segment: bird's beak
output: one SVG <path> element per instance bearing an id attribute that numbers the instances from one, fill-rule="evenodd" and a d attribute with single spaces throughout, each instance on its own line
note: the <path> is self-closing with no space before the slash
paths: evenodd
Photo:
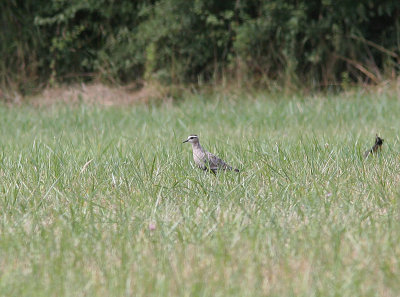
<path id="1" fill-rule="evenodd" d="M 183 143 L 184 143 L 188 142 L 188 138 L 187 140 L 183 141 Z"/>

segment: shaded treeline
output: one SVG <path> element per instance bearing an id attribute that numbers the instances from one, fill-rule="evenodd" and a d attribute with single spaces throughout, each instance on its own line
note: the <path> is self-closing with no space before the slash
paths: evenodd
<path id="1" fill-rule="evenodd" d="M 307 84 L 322 87 L 340 82 L 366 82 L 375 83 L 398 74 L 400 58 L 400 1 L 364 1 L 304 0 L 292 1 L 272 0 L 268 1 L 218 0 L 118 0 L 6 0 L 0 2 L 1 31 L 0 36 L 0 86 L 13 87 L 24 93 L 52 82 L 88 81 L 95 78 L 120 83 L 152 79 L 167 83 L 215 82 L 225 78 L 264 84 L 271 82 L 286 83 L 297 85 Z"/>

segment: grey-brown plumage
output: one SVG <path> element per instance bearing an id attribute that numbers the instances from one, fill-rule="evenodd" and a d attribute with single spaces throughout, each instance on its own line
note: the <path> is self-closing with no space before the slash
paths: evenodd
<path id="1" fill-rule="evenodd" d="M 372 147 L 372 148 L 366 151 L 364 155 L 365 159 L 366 158 L 370 155 L 368 154 L 375 154 L 382 149 L 382 144 L 383 146 L 384 139 L 380 138 L 376 133 L 375 143 Z"/>
<path id="2" fill-rule="evenodd" d="M 239 173 L 239 169 L 234 169 L 220 158 L 207 151 L 203 149 L 199 142 L 199 139 L 197 135 L 190 135 L 183 143 L 188 142 L 192 144 L 193 156 L 195 164 L 200 168 L 204 170 L 208 170 L 214 173 L 219 170 L 233 170 Z"/>

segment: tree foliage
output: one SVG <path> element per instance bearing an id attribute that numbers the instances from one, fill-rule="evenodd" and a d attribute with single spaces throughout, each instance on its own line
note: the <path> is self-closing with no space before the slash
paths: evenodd
<path id="1" fill-rule="evenodd" d="M 20 90 L 27 90 L 42 83 L 77 81 L 99 78 L 122 83 L 140 79 L 155 79 L 169 83 L 179 83 L 216 80 L 222 75 L 241 75 L 257 81 L 275 80 L 326 85 L 343 80 L 355 80 L 378 82 L 386 76 L 398 73 L 400 58 L 400 1 L 370 0 L 363 1 L 333 0 L 312 1 L 210 0 L 119 0 L 7 0 L 0 3 L 1 28 L 0 41 L 0 79 L 2 86 L 16 84 Z"/>

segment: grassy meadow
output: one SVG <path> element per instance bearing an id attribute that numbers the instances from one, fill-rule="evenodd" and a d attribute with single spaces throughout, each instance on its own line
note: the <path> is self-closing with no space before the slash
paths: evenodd
<path id="1" fill-rule="evenodd" d="M 361 91 L 353 94 L 301 97 L 293 97 L 259 94 L 252 97 L 215 95 L 211 97 L 196 95 L 173 104 L 103 107 L 83 104 L 74 106 L 58 105 L 45 108 L 0 106 L 0 296 L 335 296 L 400 296 L 400 99 L 393 92 L 367 93 Z M 190 144 L 181 144 L 189 134 L 198 134 L 203 146 L 241 170 L 240 174 L 233 172 L 210 174 L 194 168 Z M 376 132 L 385 139 L 382 154 L 363 160 L 364 151 L 372 146 Z"/>

